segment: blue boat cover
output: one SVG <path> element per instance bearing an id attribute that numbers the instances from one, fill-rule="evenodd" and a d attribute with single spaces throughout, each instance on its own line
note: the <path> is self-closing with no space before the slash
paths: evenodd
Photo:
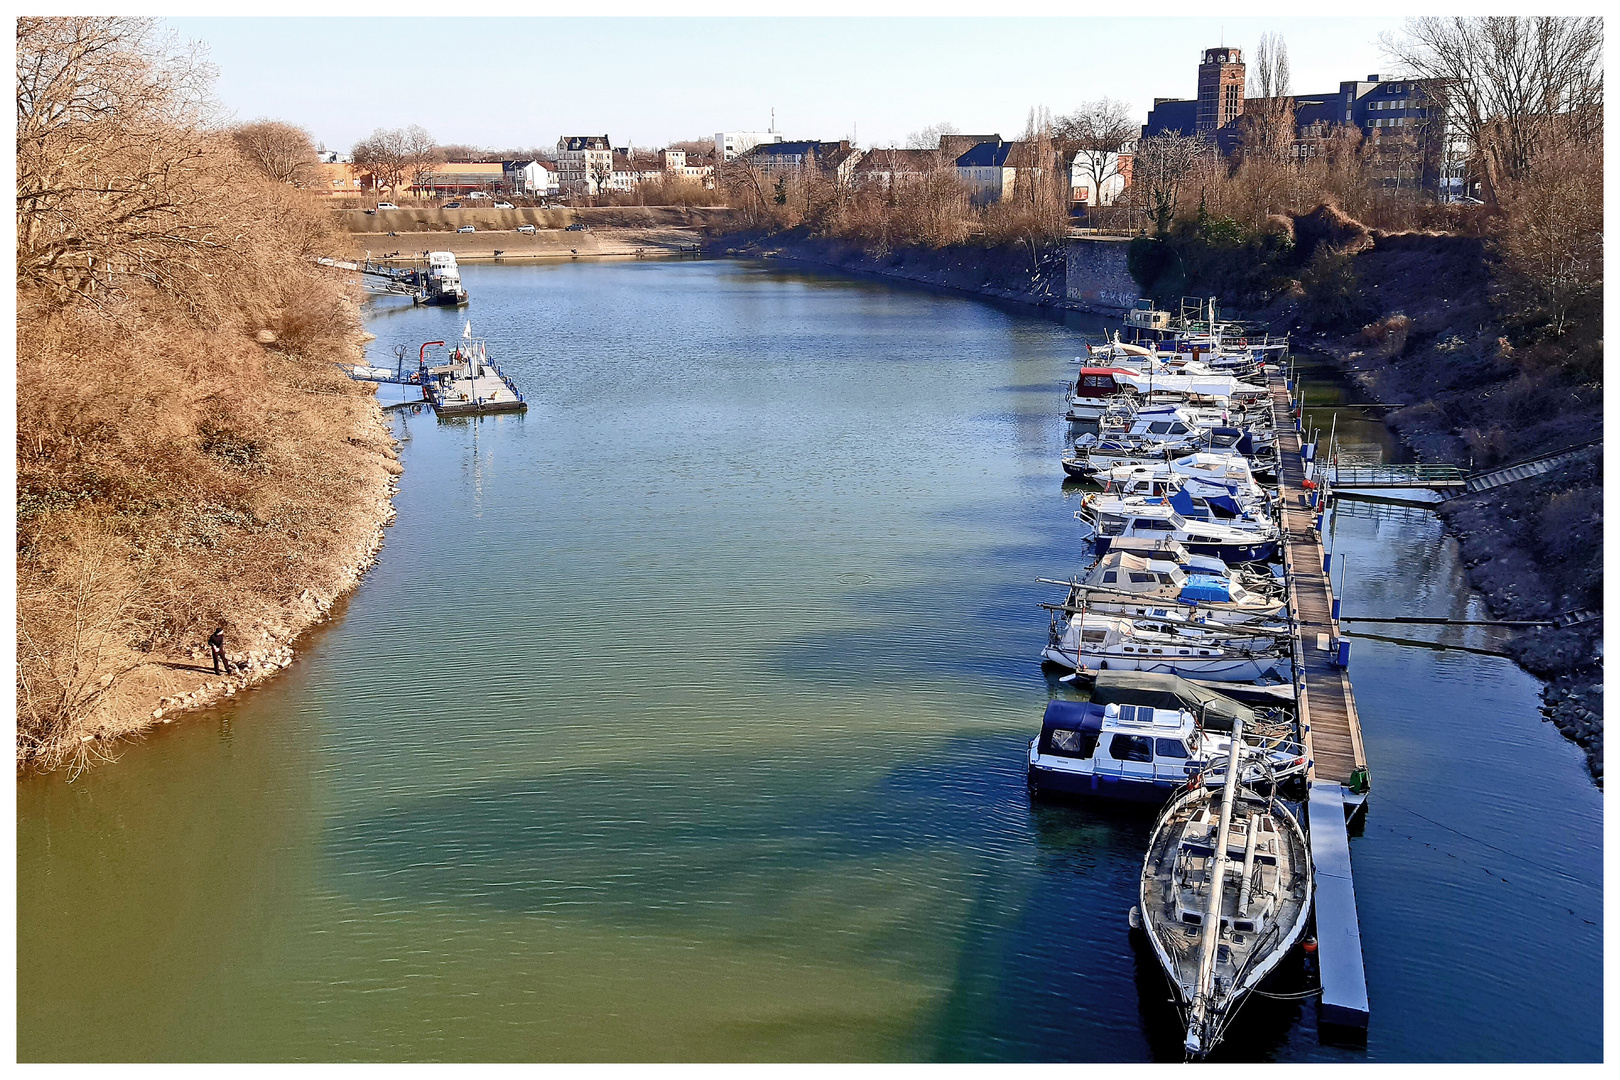
<path id="1" fill-rule="evenodd" d="M 1222 512 L 1225 516 L 1236 517 L 1241 514 L 1241 510 L 1234 498 L 1229 495 L 1218 495 L 1207 498 L 1206 501 L 1212 510 Z"/>
<path id="2" fill-rule="evenodd" d="M 1227 581 L 1214 575 L 1198 574 L 1189 574 L 1180 595 L 1180 600 L 1194 602 L 1230 601 L 1231 597 Z"/>
<path id="3" fill-rule="evenodd" d="M 1192 496 L 1183 488 L 1179 488 L 1170 498 L 1169 502 L 1171 507 L 1183 515 L 1194 515 L 1196 510 Z"/>
<path id="4" fill-rule="evenodd" d="M 1100 732 L 1103 718 L 1101 708 L 1088 702 L 1078 702 L 1061 699 L 1053 699 L 1048 703 L 1042 722 L 1043 731 L 1058 728 L 1086 732 Z"/>

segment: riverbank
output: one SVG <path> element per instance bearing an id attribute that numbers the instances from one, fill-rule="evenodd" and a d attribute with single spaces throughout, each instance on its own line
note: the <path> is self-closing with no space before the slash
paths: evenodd
<path id="1" fill-rule="evenodd" d="M 1585 442 L 1602 435 L 1602 385 L 1582 384 L 1515 354 L 1491 309 L 1489 263 L 1481 240 L 1463 237 L 1373 233 L 1351 263 L 1363 313 L 1355 330 L 1306 334 L 1298 295 L 1287 295 L 1257 316 L 1294 333 L 1297 344 L 1326 354 L 1370 400 L 1403 404 L 1388 416 L 1389 428 L 1423 460 L 1451 462 L 1473 472 Z M 1481 593 L 1494 618 L 1538 618 L 1602 607 L 1602 474 L 1600 453 L 1539 477 L 1448 500 L 1436 510 L 1460 544 L 1469 585 Z M 1546 718 L 1584 750 L 1592 776 L 1601 783 L 1603 772 L 1603 676 L 1600 621 L 1572 628 L 1543 628 L 1514 634 L 1507 650 L 1520 665 L 1549 684 L 1544 696 Z"/>
<path id="2" fill-rule="evenodd" d="M 461 262 L 498 261 L 513 262 L 609 257 L 626 258 L 668 256 L 698 251 L 703 235 L 694 229 L 675 226 L 640 227 L 595 226 L 582 230 L 538 229 L 533 233 L 489 230 L 470 233 L 443 232 L 353 233 L 350 238 L 362 257 L 380 261 L 406 263 L 419 260 L 425 250 L 449 251 Z"/>
<path id="3" fill-rule="evenodd" d="M 961 244 L 937 248 L 904 246 L 876 252 L 860 242 L 808 235 L 803 229 L 776 231 L 709 232 L 703 250 L 712 255 L 767 259 L 821 268 L 860 277 L 895 279 L 963 293 L 1043 307 L 1065 307 L 1065 264 L 1060 251 L 1033 258 L 1026 247 L 1012 246 L 988 248 Z"/>

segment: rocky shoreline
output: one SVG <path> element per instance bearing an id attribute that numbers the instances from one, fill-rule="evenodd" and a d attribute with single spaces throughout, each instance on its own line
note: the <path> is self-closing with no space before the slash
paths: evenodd
<path id="1" fill-rule="evenodd" d="M 1295 297 L 1285 299 L 1259 315 L 1274 326 L 1295 329 L 1297 343 L 1327 356 L 1371 401 L 1408 403 L 1389 414 L 1388 425 L 1422 460 L 1452 462 L 1474 472 L 1583 443 L 1602 432 L 1601 387 L 1573 385 L 1519 365 L 1493 317 L 1486 255 L 1477 239 L 1375 234 L 1370 248 L 1355 256 L 1358 279 L 1374 315 L 1362 328 L 1348 333 L 1301 335 Z M 1540 476 L 1448 500 L 1436 511 L 1459 542 L 1469 585 L 1480 592 L 1494 618 L 1544 618 L 1584 609 L 1601 610 L 1602 468 L 1600 451 Z M 1591 775 L 1601 785 L 1603 772 L 1602 619 L 1578 626 L 1519 631 L 1507 651 L 1526 670 L 1546 682 L 1543 716 L 1584 751 Z"/>

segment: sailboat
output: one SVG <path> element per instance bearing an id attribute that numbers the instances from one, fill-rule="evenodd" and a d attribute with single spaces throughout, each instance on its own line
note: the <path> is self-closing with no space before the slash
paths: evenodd
<path id="1" fill-rule="evenodd" d="M 1284 803 L 1241 784 L 1240 775 L 1256 760 L 1245 753 L 1239 716 L 1229 745 L 1237 750 L 1237 768 L 1230 756 L 1218 765 L 1221 787 L 1209 787 L 1195 778 L 1159 815 L 1142 868 L 1138 907 L 1131 912 L 1132 925 L 1143 929 L 1174 992 L 1185 1029 L 1184 1048 L 1189 1059 L 1203 1058 L 1218 1044 L 1243 998 L 1271 972 L 1303 934 L 1312 900 L 1312 868 L 1304 830 Z"/>

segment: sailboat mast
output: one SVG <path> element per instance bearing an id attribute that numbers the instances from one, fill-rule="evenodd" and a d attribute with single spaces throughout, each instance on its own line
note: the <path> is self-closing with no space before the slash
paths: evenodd
<path id="1" fill-rule="evenodd" d="M 1217 836 L 1211 863 L 1211 886 L 1200 945 L 1200 962 L 1194 996 L 1188 1019 L 1185 1047 L 1190 1053 L 1205 1051 L 1199 1035 L 1210 1004 L 1215 961 L 1219 945 L 1221 910 L 1226 885 L 1227 849 L 1238 776 L 1241 766 L 1242 736 L 1242 718 L 1234 717 Z"/>

